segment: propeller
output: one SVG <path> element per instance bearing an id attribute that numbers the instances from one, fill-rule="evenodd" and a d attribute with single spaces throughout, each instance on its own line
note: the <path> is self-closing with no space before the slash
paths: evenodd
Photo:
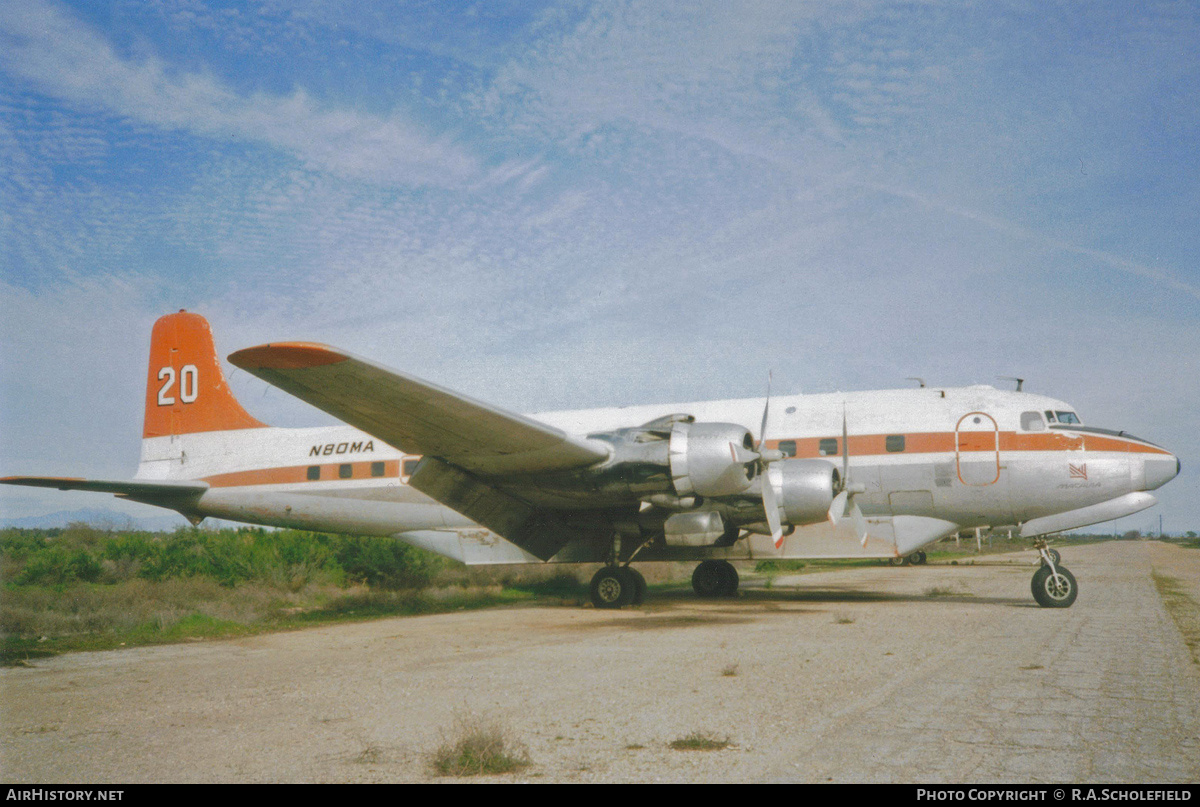
<path id="1" fill-rule="evenodd" d="M 855 533 L 859 538 L 861 544 L 865 546 L 867 538 L 867 523 L 855 499 L 855 495 L 866 492 L 865 484 L 851 482 L 849 472 L 849 451 L 847 417 L 844 405 L 843 412 L 842 447 L 843 467 L 839 485 L 840 489 L 834 498 L 828 512 L 828 519 L 836 527 L 847 514 L 852 518 L 855 528 Z"/>
<path id="2" fill-rule="evenodd" d="M 767 393 L 760 429 L 760 438 L 757 448 L 763 504 L 767 522 L 775 548 L 780 550 L 783 540 L 783 532 L 778 503 L 774 487 L 767 473 L 769 463 L 783 459 L 784 454 L 776 449 L 765 449 L 766 432 L 769 410 L 772 374 L 769 370 Z"/>

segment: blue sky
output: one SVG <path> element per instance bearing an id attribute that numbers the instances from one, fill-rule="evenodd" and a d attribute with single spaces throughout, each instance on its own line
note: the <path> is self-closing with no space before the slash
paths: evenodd
<path id="1" fill-rule="evenodd" d="M 999 375 L 1026 376 L 1027 388 L 1072 401 L 1086 422 L 1138 433 L 1179 453 L 1185 473 L 1161 491 L 1162 506 L 1129 520 L 1128 528 L 1200 529 L 1198 406 L 1200 392 L 1200 10 L 1195 3 L 586 3 L 402 3 L 121 1 L 103 4 L 0 0 L 0 472 L 126 478 L 136 466 L 149 326 L 158 315 L 185 307 L 210 318 L 222 353 L 273 339 L 324 340 L 515 410 L 762 395 L 768 368 L 780 393 L 889 388 L 921 375 L 934 384 L 996 383 Z M 325 423 L 327 419 L 242 373 L 230 381 L 256 416 L 280 426 Z M 12 517 L 94 505 L 104 498 L 5 488 L 0 505 Z"/>

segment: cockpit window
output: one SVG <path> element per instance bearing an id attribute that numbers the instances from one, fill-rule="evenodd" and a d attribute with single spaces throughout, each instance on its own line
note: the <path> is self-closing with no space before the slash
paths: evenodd
<path id="1" fill-rule="evenodd" d="M 1046 419 L 1051 423 L 1055 423 L 1056 421 L 1055 413 L 1047 409 L 1045 412 Z"/>
<path id="2" fill-rule="evenodd" d="M 1021 414 L 1020 422 L 1022 430 L 1031 431 L 1039 431 L 1045 429 L 1045 423 L 1040 413 L 1035 411 L 1028 411 Z"/>
<path id="3" fill-rule="evenodd" d="M 1075 413 L 1071 411 L 1056 411 L 1058 422 L 1064 424 L 1080 424 L 1081 422 Z"/>

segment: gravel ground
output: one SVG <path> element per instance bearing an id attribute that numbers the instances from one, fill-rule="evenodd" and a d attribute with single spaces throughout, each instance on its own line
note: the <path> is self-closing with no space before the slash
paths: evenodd
<path id="1" fill-rule="evenodd" d="M 0 671 L 0 768 L 9 783 L 260 782 L 430 782 L 429 754 L 464 722 L 496 722 L 527 749 L 533 764 L 522 772 L 481 781 L 605 782 L 858 781 L 941 783 L 1195 782 L 1200 780 L 1200 667 L 1153 585 L 1152 570 L 1170 575 L 1200 604 L 1200 552 L 1145 541 L 1066 547 L 1063 560 L 1080 581 L 1081 596 L 1070 610 L 1039 609 L 1030 596 L 1032 552 L 968 566 L 878 567 L 774 579 L 769 591 L 753 578 L 736 601 L 699 601 L 684 592 L 652 593 L 646 606 L 614 613 L 578 607 L 531 607 L 385 620 L 236 640 L 69 655 Z M 673 751 L 670 742 L 698 731 L 731 741 L 720 751 Z"/>

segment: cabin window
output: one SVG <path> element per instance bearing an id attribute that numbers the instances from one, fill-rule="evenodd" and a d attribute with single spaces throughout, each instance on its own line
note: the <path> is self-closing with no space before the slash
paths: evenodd
<path id="1" fill-rule="evenodd" d="M 420 460 L 418 459 L 406 459 L 403 463 L 403 475 L 406 477 L 411 476 L 415 471 Z"/>
<path id="2" fill-rule="evenodd" d="M 385 474 L 385 462 L 371 462 L 371 477 L 383 477 Z"/>
<path id="3" fill-rule="evenodd" d="M 792 440 L 779 441 L 778 447 L 779 451 L 786 457 L 795 457 L 797 449 L 796 441 Z"/>
<path id="4" fill-rule="evenodd" d="M 1060 424 L 1081 424 L 1080 420 L 1074 412 L 1070 411 L 1056 411 L 1055 413 Z"/>
<path id="5" fill-rule="evenodd" d="M 839 454 L 838 445 L 838 440 L 833 438 L 819 440 L 819 456 L 830 456 Z"/>
<path id="6" fill-rule="evenodd" d="M 353 474 L 353 469 L 351 464 L 341 464 L 339 467 L 339 478 L 345 479 L 352 478 Z"/>
<path id="7" fill-rule="evenodd" d="M 320 480 L 320 466 L 309 466 L 307 469 L 307 479 L 311 481 Z"/>
<path id="8" fill-rule="evenodd" d="M 1035 411 L 1028 411 L 1021 414 L 1020 420 L 1021 428 L 1027 431 L 1039 431 L 1045 429 L 1045 423 L 1040 413 Z"/>
<path id="9" fill-rule="evenodd" d="M 885 447 L 888 452 L 903 452 L 905 449 L 905 435 L 887 435 L 885 442 Z"/>

